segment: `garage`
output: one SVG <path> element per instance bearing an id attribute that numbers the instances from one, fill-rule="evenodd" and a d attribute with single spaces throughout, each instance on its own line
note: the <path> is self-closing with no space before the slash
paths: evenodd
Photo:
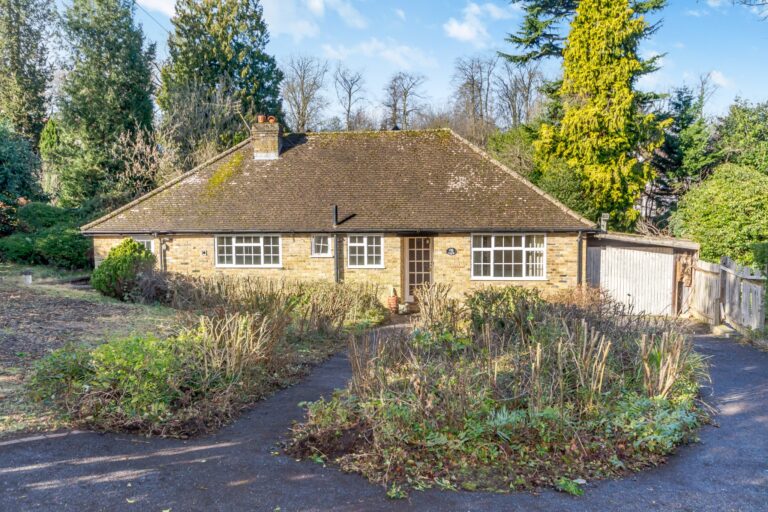
<path id="1" fill-rule="evenodd" d="M 698 244 L 686 240 L 613 233 L 601 233 L 589 238 L 587 254 L 587 281 L 590 286 L 601 288 L 614 299 L 631 307 L 634 313 L 674 316 L 685 312 L 691 287 L 691 271 L 698 252 Z"/>

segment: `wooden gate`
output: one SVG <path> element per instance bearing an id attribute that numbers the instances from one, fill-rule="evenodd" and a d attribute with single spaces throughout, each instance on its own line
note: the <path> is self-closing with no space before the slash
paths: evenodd
<path id="1" fill-rule="evenodd" d="M 704 318 L 711 324 L 726 322 L 739 329 L 761 329 L 765 327 L 765 300 L 766 278 L 759 272 L 737 264 L 727 257 L 722 257 L 720 264 L 715 264 L 699 261 L 694 270 L 694 288 L 691 306 L 695 313 Z"/>
<path id="2" fill-rule="evenodd" d="M 602 246 L 588 248 L 587 261 L 587 280 L 590 286 L 599 287 L 608 293 L 613 299 L 632 307 L 635 313 L 643 312 L 655 315 L 673 315 L 677 313 L 674 303 L 675 295 L 675 258 L 673 249 L 658 247 L 626 247 Z"/>

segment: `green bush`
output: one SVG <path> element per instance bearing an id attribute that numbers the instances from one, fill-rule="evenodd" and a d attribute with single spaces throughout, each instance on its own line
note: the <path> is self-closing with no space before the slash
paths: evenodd
<path id="1" fill-rule="evenodd" d="M 56 226 L 34 233 L 28 233 L 18 232 L 6 237 L 0 238 L 0 259 L 10 262 L 33 265 L 41 264 L 70 269 L 81 269 L 89 267 L 89 254 L 91 247 L 90 241 L 81 234 L 78 229 L 62 226 Z"/>
<path id="2" fill-rule="evenodd" d="M 59 225 L 63 225 L 74 226 L 77 221 L 77 214 L 74 210 L 57 207 L 47 203 L 37 202 L 31 202 L 18 209 L 19 228 L 24 231 L 30 232 L 34 232 Z"/>
<path id="3" fill-rule="evenodd" d="M 87 347 L 70 344 L 53 352 L 35 363 L 34 369 L 31 378 L 27 384 L 32 398 L 41 401 L 51 400 L 60 404 L 70 413 L 73 409 L 79 396 L 94 374 L 90 351 Z"/>
<path id="4" fill-rule="evenodd" d="M 84 401 L 85 413 L 106 424 L 118 421 L 137 419 L 151 423 L 160 422 L 171 418 L 174 405 L 180 400 L 185 388 L 189 386 L 184 358 L 171 340 L 163 340 L 152 337 L 133 337 L 101 345 L 92 351 L 93 375 L 89 383 L 90 393 Z"/>
<path id="5" fill-rule="evenodd" d="M 34 235 L 23 233 L 16 233 L 0 239 L 0 259 L 7 262 L 33 265 L 43 263 L 35 248 L 35 239 Z"/>
<path id="6" fill-rule="evenodd" d="M 717 168 L 713 174 L 700 185 L 690 190 L 682 199 L 670 222 L 675 234 L 691 238 L 701 244 L 701 258 L 709 261 L 720 261 L 720 256 L 729 256 L 741 264 L 750 265 L 755 264 L 753 244 L 768 241 L 768 176 L 751 168 L 730 164 L 726 164 Z"/>
<path id="7" fill-rule="evenodd" d="M 35 238 L 35 249 L 41 259 L 45 264 L 68 269 L 83 269 L 88 267 L 90 262 L 89 254 L 91 249 L 91 242 L 80 233 L 80 229 L 60 226 L 56 226 L 44 230 L 38 233 Z"/>
<path id="8" fill-rule="evenodd" d="M 17 210 L 15 203 L 11 199 L 0 194 L 0 236 L 6 235 L 12 233 L 16 228 L 18 223 Z"/>
<path id="9" fill-rule="evenodd" d="M 141 274 L 151 272 L 155 262 L 154 255 L 141 244 L 130 238 L 126 238 L 119 244 L 111 249 L 107 257 L 94 271 L 91 278 L 91 283 L 94 288 L 105 295 L 126 301 L 136 288 Z"/>

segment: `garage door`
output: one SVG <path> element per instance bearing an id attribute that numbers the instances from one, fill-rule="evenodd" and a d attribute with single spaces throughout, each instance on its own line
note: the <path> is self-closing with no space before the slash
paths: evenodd
<path id="1" fill-rule="evenodd" d="M 611 295 L 616 300 L 632 306 L 635 312 L 642 312 L 658 315 L 671 315 L 675 313 L 673 308 L 674 264 L 673 249 L 645 247 L 608 247 L 592 247 L 588 248 L 587 278 L 590 285 L 600 287 Z"/>

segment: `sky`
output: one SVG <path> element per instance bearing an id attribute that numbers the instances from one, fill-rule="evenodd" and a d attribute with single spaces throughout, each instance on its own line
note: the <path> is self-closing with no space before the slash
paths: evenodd
<path id="1" fill-rule="evenodd" d="M 453 66 L 458 57 L 515 51 L 505 40 L 506 34 L 516 31 L 523 17 L 520 8 L 505 1 L 429 0 L 261 0 L 270 35 L 267 51 L 283 63 L 293 54 L 310 55 L 327 59 L 332 69 L 338 61 L 363 73 L 366 81 L 365 95 L 372 107 L 380 102 L 384 85 L 391 75 L 402 70 L 426 76 L 424 87 L 427 100 L 436 105 L 446 104 L 451 93 Z M 639 87 L 663 93 L 682 84 L 695 85 L 700 75 L 709 73 L 717 90 L 706 109 L 710 116 L 722 115 L 736 96 L 755 101 L 768 101 L 768 22 L 753 8 L 732 5 L 730 0 L 669 0 L 666 9 L 650 19 L 663 22 L 658 31 L 642 43 L 643 56 L 662 55 L 660 71 L 642 78 Z M 175 0 L 137 0 L 140 7 L 135 13 L 149 40 L 157 42 L 158 55 L 162 60 L 167 54 L 167 39 Z M 544 71 L 552 77 L 558 73 L 560 63 L 552 60 L 544 65 Z M 330 84 L 325 94 L 332 106 L 336 97 Z"/>

